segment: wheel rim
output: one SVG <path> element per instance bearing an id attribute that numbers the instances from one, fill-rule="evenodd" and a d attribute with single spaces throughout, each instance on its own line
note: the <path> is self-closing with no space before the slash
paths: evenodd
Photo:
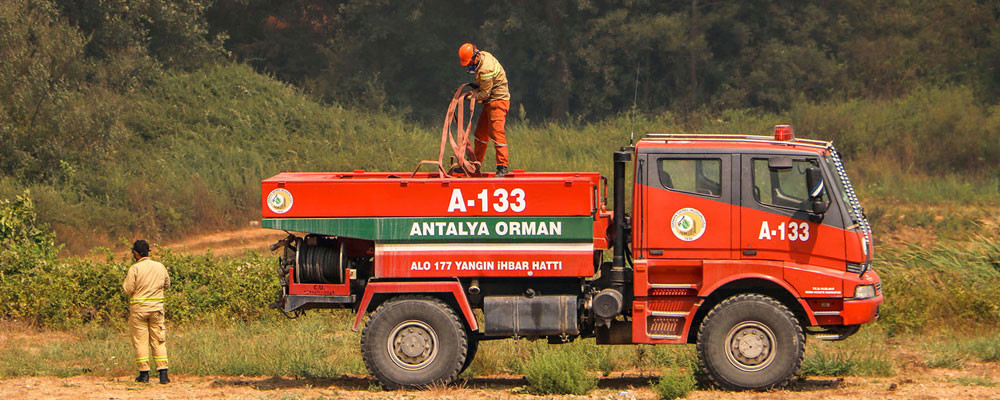
<path id="1" fill-rule="evenodd" d="M 745 321 L 733 327 L 728 334 L 725 342 L 726 346 L 726 354 L 731 364 L 740 370 L 750 372 L 759 371 L 770 365 L 774 359 L 776 342 L 775 334 L 765 325 L 756 321 Z"/>
<path id="2" fill-rule="evenodd" d="M 436 359 L 438 338 L 434 329 L 424 322 L 415 320 L 408 320 L 400 323 L 392 330 L 388 337 L 387 348 L 389 356 L 396 365 L 406 370 L 418 370 L 426 367 Z"/>

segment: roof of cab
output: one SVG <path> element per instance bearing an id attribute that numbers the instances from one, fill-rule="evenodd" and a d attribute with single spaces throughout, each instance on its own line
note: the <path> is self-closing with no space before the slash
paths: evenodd
<path id="1" fill-rule="evenodd" d="M 807 139 L 777 140 L 770 136 L 718 134 L 649 134 L 638 142 L 635 150 L 640 153 L 656 152 L 658 150 L 695 150 L 679 152 L 695 152 L 709 150 L 717 150 L 721 152 L 746 153 L 808 153 L 822 155 L 827 155 L 832 147 L 832 142 Z"/>

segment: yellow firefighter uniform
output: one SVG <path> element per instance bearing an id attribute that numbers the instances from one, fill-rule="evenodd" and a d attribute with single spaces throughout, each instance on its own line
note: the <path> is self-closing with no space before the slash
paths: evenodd
<path id="1" fill-rule="evenodd" d="M 477 83 L 480 86 L 475 94 L 476 100 L 484 103 L 488 103 L 497 100 L 510 100 L 510 94 L 506 74 L 504 69 L 497 59 L 491 53 L 484 51 L 479 51 L 480 61 L 475 71 L 475 76 Z"/>
<path id="2" fill-rule="evenodd" d="M 170 281 L 167 271 L 163 264 L 152 260 L 148 256 L 139 260 L 129 268 L 127 275 L 123 284 L 123 289 L 130 299 L 129 327 L 131 332 L 136 361 L 139 371 L 149 371 L 150 351 L 152 345 L 152 356 L 158 370 L 168 369 L 168 363 L 166 345 L 166 332 L 164 314 L 164 289 L 169 287 Z"/>

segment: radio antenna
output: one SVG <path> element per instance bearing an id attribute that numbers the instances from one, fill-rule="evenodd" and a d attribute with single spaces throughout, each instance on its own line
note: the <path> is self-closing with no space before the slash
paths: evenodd
<path id="1" fill-rule="evenodd" d="M 637 105 L 637 95 L 639 80 L 639 65 L 637 62 L 636 69 L 636 74 L 634 94 L 633 105 L 630 115 L 630 139 L 629 146 L 632 147 L 634 140 L 634 122 L 635 112 Z"/>

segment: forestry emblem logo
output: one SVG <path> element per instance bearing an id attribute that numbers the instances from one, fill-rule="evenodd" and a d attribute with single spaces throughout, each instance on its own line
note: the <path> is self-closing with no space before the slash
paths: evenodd
<path id="1" fill-rule="evenodd" d="M 293 206 L 293 198 L 291 194 L 288 190 L 279 188 L 271 191 L 268 195 L 266 202 L 270 210 L 278 214 L 282 214 L 288 211 Z"/>
<path id="2" fill-rule="evenodd" d="M 673 216 L 671 222 L 671 230 L 677 238 L 683 241 L 691 241 L 696 240 L 702 236 L 706 228 L 706 220 L 702 213 L 696 209 L 692 208 L 684 208 L 677 211 Z"/>

